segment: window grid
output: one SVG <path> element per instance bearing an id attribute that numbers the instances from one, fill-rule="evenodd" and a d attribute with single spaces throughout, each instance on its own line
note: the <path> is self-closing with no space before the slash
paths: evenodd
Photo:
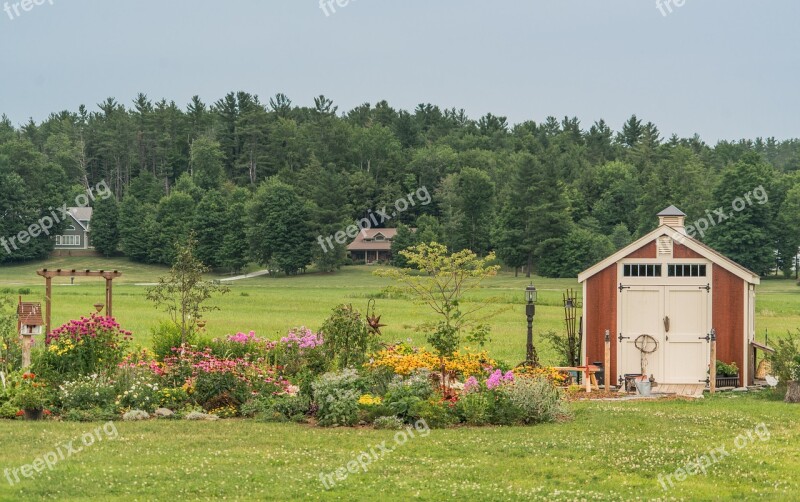
<path id="1" fill-rule="evenodd" d="M 625 264 L 623 268 L 623 273 L 625 277 L 662 277 L 662 264 Z"/>
<path id="2" fill-rule="evenodd" d="M 707 277 L 707 266 L 704 264 L 670 264 L 668 267 L 668 277 Z"/>

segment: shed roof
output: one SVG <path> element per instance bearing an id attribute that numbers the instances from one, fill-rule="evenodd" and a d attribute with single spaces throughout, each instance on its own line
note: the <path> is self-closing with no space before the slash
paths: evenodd
<path id="1" fill-rule="evenodd" d="M 701 242 L 668 225 L 661 225 L 653 231 L 589 268 L 579 274 L 578 279 L 581 284 L 589 278 L 613 264 L 618 262 L 638 249 L 664 235 L 671 237 L 675 241 L 694 251 L 712 262 L 751 284 L 760 284 L 760 278 L 758 274 L 742 266 Z"/>
<path id="2" fill-rule="evenodd" d="M 73 219 L 77 222 L 82 226 L 84 230 L 88 230 L 88 226 L 83 223 L 85 221 L 90 222 L 92 217 L 93 211 L 93 207 L 87 207 L 80 206 L 76 207 L 69 207 L 68 210 Z"/>

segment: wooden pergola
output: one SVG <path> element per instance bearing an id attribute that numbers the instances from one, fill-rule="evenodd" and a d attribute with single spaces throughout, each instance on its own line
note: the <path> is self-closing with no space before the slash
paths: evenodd
<path id="1" fill-rule="evenodd" d="M 52 278 L 57 277 L 103 277 L 106 281 L 105 302 L 106 316 L 112 317 L 112 282 L 114 278 L 120 277 L 123 273 L 116 271 L 106 271 L 102 270 L 98 271 L 85 270 L 81 271 L 73 269 L 71 270 L 64 270 L 60 269 L 54 270 L 43 269 L 37 271 L 37 275 L 44 277 L 46 282 L 46 295 L 45 299 L 46 303 L 45 312 L 45 334 L 49 336 L 51 329 L 51 308 L 52 286 Z"/>

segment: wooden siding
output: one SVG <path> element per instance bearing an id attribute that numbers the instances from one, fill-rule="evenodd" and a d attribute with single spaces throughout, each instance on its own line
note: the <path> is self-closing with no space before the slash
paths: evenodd
<path id="1" fill-rule="evenodd" d="M 744 385 L 742 379 L 745 368 L 744 337 L 744 294 L 745 282 L 738 277 L 719 266 L 713 266 L 712 298 L 713 306 L 713 326 L 717 334 L 717 359 L 727 363 L 736 362 L 740 370 L 740 386 Z"/>
<path id="2" fill-rule="evenodd" d="M 656 258 L 657 254 L 656 241 L 654 240 L 643 246 L 637 250 L 626 256 L 626 258 Z"/>
<path id="3" fill-rule="evenodd" d="M 612 339 L 611 352 L 611 373 L 612 385 L 616 384 L 617 372 L 616 368 L 617 356 L 616 330 L 617 326 L 617 296 L 616 291 L 617 265 L 613 264 L 587 280 L 586 289 L 586 317 L 585 323 L 586 337 L 586 353 L 590 363 L 604 361 L 605 349 L 605 329 L 610 330 Z"/>
<path id="4" fill-rule="evenodd" d="M 673 257 L 677 259 L 703 259 L 703 256 L 687 247 L 677 242 L 674 242 L 673 251 Z"/>

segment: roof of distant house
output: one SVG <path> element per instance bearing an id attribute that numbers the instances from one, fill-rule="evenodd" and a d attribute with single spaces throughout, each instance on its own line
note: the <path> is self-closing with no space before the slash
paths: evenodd
<path id="1" fill-rule="evenodd" d="M 88 229 L 87 225 L 84 225 L 83 221 L 87 222 L 91 221 L 93 211 L 93 207 L 84 207 L 80 206 L 78 207 L 71 207 L 67 208 L 71 216 L 83 226 L 84 230 Z"/>
<path id="2" fill-rule="evenodd" d="M 387 251 L 391 250 L 391 242 L 397 234 L 397 228 L 386 228 L 374 229 L 362 229 L 353 241 L 346 247 L 350 251 L 372 251 L 383 250 Z"/>

